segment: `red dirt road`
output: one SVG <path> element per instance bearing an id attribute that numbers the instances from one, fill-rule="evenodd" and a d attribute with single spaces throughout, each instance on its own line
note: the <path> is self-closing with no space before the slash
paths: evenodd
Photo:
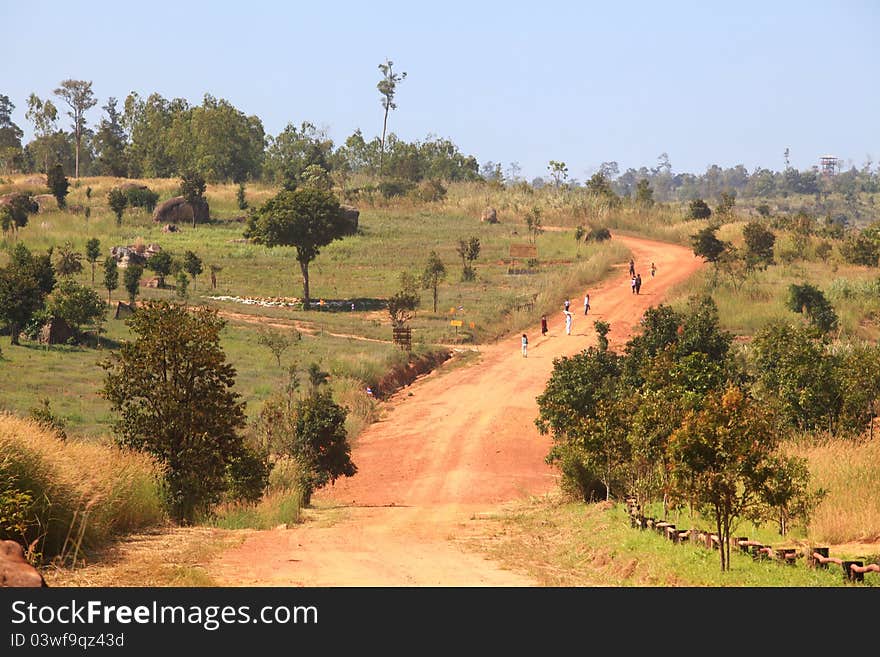
<path id="1" fill-rule="evenodd" d="M 443 367 L 399 392 L 388 401 L 384 419 L 370 426 L 356 441 L 352 456 L 359 473 L 315 494 L 316 519 L 287 530 L 255 532 L 240 546 L 225 553 L 207 568 L 210 575 L 223 586 L 532 586 L 536 582 L 458 546 L 454 539 L 476 528 L 480 514 L 491 513 L 507 502 L 552 491 L 557 485 L 556 472 L 543 462 L 551 441 L 535 429 L 536 398 L 543 390 L 556 357 L 574 354 L 595 343 L 594 320 L 611 322 L 610 344 L 619 346 L 629 337 L 646 308 L 661 302 L 666 291 L 695 272 L 702 263 L 685 247 L 630 237 L 614 236 L 630 249 L 644 281 L 640 295 L 632 295 L 626 264 L 599 287 L 589 290 L 592 308 L 588 317 L 583 316 L 583 292 L 572 298 L 573 334 L 565 335 L 562 310 L 548 318 L 549 334 L 541 338 L 538 319 L 529 334 L 528 358 L 521 356 L 519 333 L 495 345 L 481 347 L 477 363 L 447 370 Z M 650 262 L 657 264 L 657 277 L 650 278 Z"/>

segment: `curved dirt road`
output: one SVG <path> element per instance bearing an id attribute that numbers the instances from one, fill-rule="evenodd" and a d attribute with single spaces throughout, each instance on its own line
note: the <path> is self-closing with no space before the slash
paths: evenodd
<path id="1" fill-rule="evenodd" d="M 538 433 L 533 422 L 537 414 L 536 398 L 543 390 L 556 357 L 574 354 L 595 342 L 594 319 L 611 322 L 610 344 L 621 345 L 630 335 L 645 309 L 661 302 L 667 289 L 691 275 L 702 263 L 685 247 L 636 238 L 615 236 L 630 249 L 644 281 L 640 295 L 632 295 L 626 264 L 591 292 L 590 317 L 583 317 L 583 291 L 572 297 L 573 331 L 565 335 L 562 310 L 549 318 L 549 335 L 541 338 L 537 320 L 529 335 L 528 358 L 521 357 L 519 335 L 483 348 L 477 363 L 448 371 L 443 368 L 419 380 L 390 399 L 382 420 L 370 426 L 358 439 L 352 454 L 359 473 L 315 494 L 316 520 L 285 530 L 255 532 L 242 545 L 221 555 L 207 570 L 223 586 L 531 586 L 535 582 L 457 546 L 453 539 L 474 528 L 481 513 L 490 513 L 506 502 L 551 491 L 557 484 L 556 472 L 543 462 L 551 439 Z M 657 278 L 650 279 L 650 262 L 657 264 Z M 331 522 L 322 522 L 322 516 L 331 516 Z"/>

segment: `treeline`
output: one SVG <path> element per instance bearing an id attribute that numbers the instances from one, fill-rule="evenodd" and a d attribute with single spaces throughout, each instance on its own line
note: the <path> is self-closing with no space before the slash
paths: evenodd
<path id="1" fill-rule="evenodd" d="M 561 469 L 564 487 L 585 499 L 636 497 L 641 504 L 662 503 L 667 514 L 670 508 L 698 510 L 714 520 L 724 545 L 738 519 L 776 523 L 784 535 L 792 524 L 806 522 L 824 492 L 811 487 L 806 462 L 786 455 L 781 443 L 794 432 L 815 432 L 847 438 L 857 438 L 872 425 L 875 401 L 880 394 L 880 350 L 876 345 L 832 343 L 821 322 L 772 324 L 760 330 L 750 346 L 734 349 L 732 335 L 720 329 L 716 307 L 711 297 L 694 297 L 685 312 L 663 305 L 647 310 L 641 322 L 642 332 L 628 341 L 620 354 L 607 348 L 608 323 L 597 322 L 598 346 L 556 361 L 546 389 L 538 399 L 538 429 L 553 436 L 553 445 L 546 459 Z M 801 286 L 789 291 L 806 316 L 817 304 L 810 305 Z M 722 569 L 729 565 L 729 555 L 722 554 Z"/>
<path id="2" fill-rule="evenodd" d="M 381 175 L 386 178 L 416 183 L 426 179 L 452 181 L 479 179 L 477 159 L 464 155 L 452 141 L 431 135 L 421 141 L 407 142 L 390 133 L 383 142 L 378 138 L 366 139 L 358 129 L 338 147 L 325 131 L 306 121 L 297 126 L 290 122 L 277 136 L 268 135 L 259 117 L 242 112 L 226 100 L 206 94 L 199 106 L 180 98 L 167 99 L 156 92 L 144 98 L 132 91 L 120 106 L 117 98 L 108 98 L 99 123 L 87 125 L 83 113 L 97 104 L 89 81 L 64 81 L 75 90 L 67 95 L 61 86 L 54 93 L 69 104 L 70 128 L 61 125 L 61 114 L 57 103 L 33 94 L 27 99 L 27 118 L 32 124 L 34 139 L 22 144 L 23 130 L 11 120 L 15 106 L 8 96 L 0 94 L 0 172 L 46 172 L 58 162 L 69 175 L 104 175 L 122 177 L 175 177 L 186 171 L 197 171 L 210 182 L 261 180 L 277 183 L 300 180 L 309 166 L 317 166 L 341 181 L 354 174 Z"/>

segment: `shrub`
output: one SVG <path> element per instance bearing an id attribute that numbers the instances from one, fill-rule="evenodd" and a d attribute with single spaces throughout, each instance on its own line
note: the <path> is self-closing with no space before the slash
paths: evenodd
<path id="1" fill-rule="evenodd" d="M 378 186 L 380 192 L 385 199 L 404 196 L 414 189 L 415 184 L 407 181 L 383 181 Z"/>
<path id="2" fill-rule="evenodd" d="M 156 206 L 159 198 L 159 194 L 147 188 L 130 187 L 125 191 L 125 195 L 128 205 L 132 207 L 140 207 L 145 209 L 148 213 L 152 213 Z"/>
<path id="3" fill-rule="evenodd" d="M 414 196 L 419 200 L 423 202 L 436 202 L 445 199 L 448 190 L 437 180 L 424 180 L 414 191 Z"/>

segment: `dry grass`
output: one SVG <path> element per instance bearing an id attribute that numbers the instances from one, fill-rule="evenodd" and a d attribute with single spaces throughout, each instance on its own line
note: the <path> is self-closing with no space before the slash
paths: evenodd
<path id="1" fill-rule="evenodd" d="M 72 440 L 62 441 L 30 420 L 2 414 L 0 418 L 0 474 L 17 489 L 30 494 L 34 502 L 28 510 L 29 531 L 21 540 L 30 544 L 36 540 L 35 550 L 47 560 L 51 558 L 72 562 L 91 549 L 99 546 L 112 537 L 163 522 L 165 518 L 160 490 L 161 468 L 145 454 L 120 449 L 110 445 Z"/>

